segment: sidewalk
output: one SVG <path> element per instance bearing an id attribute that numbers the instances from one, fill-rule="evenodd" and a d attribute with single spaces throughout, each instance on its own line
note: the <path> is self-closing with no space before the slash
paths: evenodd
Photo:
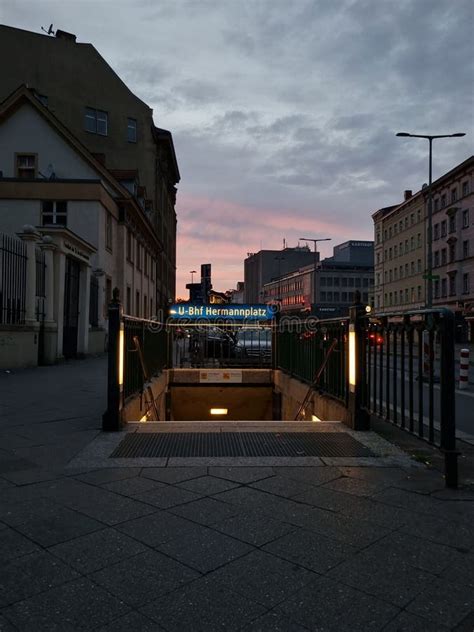
<path id="1" fill-rule="evenodd" d="M 355 631 L 472 631 L 474 627 L 474 494 L 466 490 L 446 491 L 441 475 L 414 462 L 397 467 L 364 467 L 325 465 L 310 467 L 186 467 L 126 467 L 118 467 L 71 469 L 68 464 L 100 439 L 100 417 L 104 407 L 106 360 L 98 358 L 0 376 L 0 631 L 54 631 L 99 630 L 103 632 L 273 631 L 302 632 L 306 630 Z"/>

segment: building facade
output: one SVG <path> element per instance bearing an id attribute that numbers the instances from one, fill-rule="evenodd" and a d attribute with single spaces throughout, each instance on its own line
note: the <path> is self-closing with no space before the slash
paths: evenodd
<path id="1" fill-rule="evenodd" d="M 306 245 L 305 247 L 285 248 L 281 250 L 262 250 L 256 253 L 249 253 L 244 262 L 244 303 L 260 303 L 264 301 L 264 286 L 272 280 L 291 273 L 306 265 L 314 265 L 314 262 L 319 260 L 319 253 L 313 254 Z"/>
<path id="2" fill-rule="evenodd" d="M 265 284 L 264 289 L 266 302 L 280 302 L 282 312 L 306 313 L 310 312 L 320 318 L 327 318 L 348 315 L 349 306 L 354 303 L 355 292 L 359 291 L 363 302 L 367 305 L 371 304 L 374 280 L 373 265 L 374 248 L 372 241 L 348 241 L 334 247 L 333 255 L 313 265 L 305 266 L 296 271 Z"/>
<path id="3" fill-rule="evenodd" d="M 151 222 L 160 243 L 160 251 L 156 266 L 156 289 L 155 304 L 164 308 L 175 296 L 176 244 L 176 186 L 180 177 L 171 133 L 154 125 L 152 108 L 135 96 L 91 44 L 76 42 L 76 36 L 57 29 L 54 37 L 5 26 L 0 26 L 0 58 L 9 62 L 0 67 L 0 101 L 4 100 L 21 85 L 27 85 L 41 102 L 89 151 L 135 198 Z M 56 172 L 59 168 L 58 163 L 51 163 L 51 171 Z"/>
<path id="4" fill-rule="evenodd" d="M 80 354 L 104 351 L 107 325 L 107 306 L 111 299 L 113 286 L 119 288 L 125 313 L 148 318 L 156 314 L 157 278 L 157 263 L 161 254 L 161 245 L 151 220 L 134 195 L 106 169 L 36 97 L 31 90 L 21 87 L 0 105 L 0 232 L 9 235 L 24 233 L 23 227 L 28 226 L 26 240 L 35 242 L 38 249 L 48 242 L 51 255 L 46 264 L 46 276 L 52 281 L 45 302 L 50 305 L 47 321 L 47 362 Z M 6 297 L 3 292 L 1 309 Z"/>
<path id="5" fill-rule="evenodd" d="M 432 246 L 433 258 L 432 262 L 433 306 L 451 308 L 456 315 L 458 339 L 474 338 L 474 191 L 474 157 L 471 156 L 432 183 L 433 222 Z M 424 187 L 414 195 L 406 191 L 404 200 L 401 204 L 380 209 L 373 214 L 375 241 L 375 310 L 379 312 L 396 311 L 402 312 L 425 307 L 427 295 L 427 220 L 428 188 Z"/>

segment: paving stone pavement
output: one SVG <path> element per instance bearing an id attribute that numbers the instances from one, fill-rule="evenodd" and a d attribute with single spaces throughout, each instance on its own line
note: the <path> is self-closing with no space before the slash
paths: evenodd
<path id="1" fill-rule="evenodd" d="M 444 631 L 470 632 L 474 631 L 474 494 L 466 490 L 446 491 L 439 473 L 417 467 L 356 467 L 331 465 L 315 467 L 117 467 L 80 471 L 69 471 L 66 464 L 99 434 L 105 362 L 100 358 L 0 377 L 2 412 L 0 431 L 0 631 L 62 632 L 92 630 L 104 632 L 217 631 L 272 632 L 335 631 Z"/>

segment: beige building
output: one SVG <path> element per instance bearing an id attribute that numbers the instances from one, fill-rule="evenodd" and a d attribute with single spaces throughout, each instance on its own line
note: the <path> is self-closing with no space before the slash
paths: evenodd
<path id="1" fill-rule="evenodd" d="M 161 253 L 161 244 L 152 223 L 133 194 L 107 170 L 27 88 L 21 87 L 0 105 L 0 232 L 12 239 L 19 235 L 29 245 L 22 260 L 9 258 L 9 248 L 1 248 L 0 267 L 0 346 L 3 350 L 0 366 L 8 368 L 38 362 L 49 363 L 64 357 L 104 351 L 107 325 L 107 308 L 114 286 L 120 288 L 125 313 L 148 318 L 156 313 L 156 265 Z M 38 292 L 38 277 L 35 284 L 35 259 L 42 250 L 45 258 L 43 290 Z M 19 264 L 32 273 L 16 274 Z M 41 300 L 41 314 L 33 306 Z M 12 310 L 12 301 L 16 301 L 17 309 Z M 43 351 L 39 349 L 38 339 L 42 341 Z"/>
<path id="2" fill-rule="evenodd" d="M 91 44 L 76 42 L 76 36 L 58 29 L 54 37 L 5 26 L 0 26 L 0 59 L 9 61 L 0 66 L 0 103 L 22 84 L 33 90 L 39 100 L 89 151 L 136 199 L 153 226 L 160 244 L 160 253 L 157 264 L 157 279 L 155 304 L 164 307 L 175 295 L 176 243 L 176 185 L 180 177 L 171 133 L 154 125 L 152 108 L 136 97 Z M 53 170 L 58 170 L 59 164 L 52 164 Z"/>
<path id="3" fill-rule="evenodd" d="M 447 307 L 455 312 L 458 340 L 474 338 L 474 158 L 473 155 L 432 183 L 433 217 L 432 267 L 433 271 L 433 306 L 438 307 Z M 413 196 L 410 191 L 405 191 L 405 199 L 401 204 L 380 209 L 373 214 L 375 239 L 375 310 L 379 312 L 401 311 L 426 307 L 427 235 L 427 218 L 428 190 L 425 186 Z"/>
<path id="4" fill-rule="evenodd" d="M 404 195 L 404 202 L 399 205 L 382 208 L 373 214 L 375 239 L 375 251 L 374 272 L 375 276 L 374 295 L 374 307 L 376 312 L 401 311 L 423 307 L 425 303 L 425 281 L 423 277 L 425 273 L 425 226 L 424 197 L 422 191 L 412 196 L 412 192 L 407 190 Z"/>

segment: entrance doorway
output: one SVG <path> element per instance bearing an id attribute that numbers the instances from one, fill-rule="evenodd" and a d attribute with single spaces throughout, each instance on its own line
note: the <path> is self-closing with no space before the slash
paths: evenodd
<path id="1" fill-rule="evenodd" d="M 80 265 L 78 261 L 70 257 L 66 257 L 65 283 L 64 306 L 63 343 L 63 354 L 65 358 L 70 358 L 76 356 L 77 352 L 79 311 L 79 292 L 80 270 Z"/>

